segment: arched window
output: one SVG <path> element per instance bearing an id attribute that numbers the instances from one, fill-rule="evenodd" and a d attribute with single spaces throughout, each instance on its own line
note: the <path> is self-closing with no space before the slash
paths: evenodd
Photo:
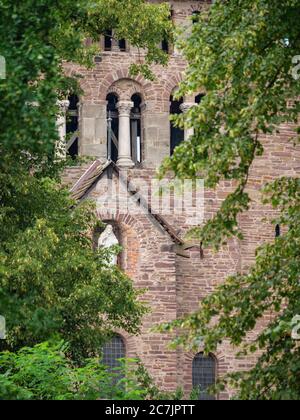
<path id="1" fill-rule="evenodd" d="M 122 39 L 118 40 L 114 39 L 114 34 L 112 29 L 109 29 L 105 31 L 104 38 L 104 50 L 108 52 L 116 49 L 116 51 L 126 52 L 127 50 L 127 44 L 125 39 Z"/>
<path id="2" fill-rule="evenodd" d="M 200 11 L 198 10 L 196 10 L 192 12 L 192 20 L 193 24 L 195 24 L 199 22 L 200 15 Z"/>
<path id="3" fill-rule="evenodd" d="M 66 130 L 67 138 L 67 151 L 68 155 L 74 159 L 78 156 L 79 152 L 78 128 L 78 107 L 79 99 L 77 95 L 71 95 L 68 99 L 70 104 L 67 112 Z"/>
<path id="4" fill-rule="evenodd" d="M 165 53 L 169 54 L 169 44 L 167 40 L 165 38 L 161 43 L 161 48 Z"/>
<path id="5" fill-rule="evenodd" d="M 184 130 L 174 125 L 174 122 L 171 121 L 170 128 L 171 137 L 170 142 L 170 154 L 172 155 L 174 151 L 175 148 L 183 141 L 184 141 Z M 180 106 L 182 105 L 183 101 L 182 99 L 178 101 L 173 99 L 172 95 L 170 99 L 171 104 L 170 109 L 170 114 L 173 115 L 177 115 L 182 113 Z"/>
<path id="6" fill-rule="evenodd" d="M 106 31 L 104 37 L 104 50 L 107 51 L 111 51 L 112 49 L 112 45 L 113 33 L 111 29 L 110 29 Z"/>
<path id="7" fill-rule="evenodd" d="M 126 52 L 127 48 L 126 40 L 124 39 L 122 39 L 118 41 L 119 48 L 121 52 Z"/>
<path id="8" fill-rule="evenodd" d="M 160 45 L 160 46 L 162 50 L 163 51 L 167 54 L 171 53 L 171 47 L 169 42 L 167 38 L 168 37 L 164 38 L 163 39 Z M 170 21 L 173 22 L 174 15 L 174 11 L 171 7 L 169 18 Z"/>
<path id="9" fill-rule="evenodd" d="M 111 220 L 107 219 L 109 220 L 102 220 L 103 224 L 104 225 L 98 226 L 96 227 L 93 232 L 93 246 L 94 250 L 100 249 L 99 248 L 104 245 L 100 245 L 100 238 L 102 234 L 106 232 L 107 234 L 107 229 L 109 226 L 112 227 L 112 233 L 111 231 L 109 240 L 112 241 L 111 240 L 116 238 L 120 246 L 123 242 L 122 231 L 119 224 L 114 221 L 115 220 Z M 116 263 L 120 268 L 122 264 L 122 251 L 120 251 L 117 255 Z M 112 261 L 113 259 L 115 265 L 115 261 L 112 257 Z M 115 236 L 115 238 L 111 237 Z"/>
<path id="10" fill-rule="evenodd" d="M 204 356 L 204 353 L 200 353 L 195 356 L 193 363 L 192 369 L 193 383 L 193 388 L 199 388 L 199 400 L 215 400 L 215 397 L 207 393 L 207 388 L 215 384 L 216 378 L 216 362 L 214 356 Z"/>
<path id="11" fill-rule="evenodd" d="M 102 349 L 102 362 L 107 368 L 109 372 L 118 373 L 118 369 L 120 366 L 120 359 L 124 359 L 126 356 L 126 349 L 125 344 L 123 338 L 119 335 L 115 335 L 109 342 L 105 343 Z M 114 383 L 118 382 L 123 376 L 119 375 L 114 379 Z"/>
<path id="12" fill-rule="evenodd" d="M 107 108 L 108 130 L 108 157 L 110 157 L 112 161 L 117 162 L 118 156 L 118 137 L 119 125 L 117 105 L 118 101 L 118 97 L 115 93 L 111 93 L 106 96 L 107 104 Z"/>
<path id="13" fill-rule="evenodd" d="M 131 101 L 135 104 L 131 112 L 131 141 L 132 159 L 134 163 L 140 163 L 142 160 L 142 139 L 141 116 L 141 109 L 142 99 L 139 94 L 135 94 L 131 97 Z"/>
<path id="14" fill-rule="evenodd" d="M 200 94 L 195 97 L 195 102 L 196 104 L 200 104 L 205 96 L 205 94 L 203 93 Z"/>
<path id="15" fill-rule="evenodd" d="M 277 238 L 281 236 L 281 227 L 278 223 L 275 228 L 275 237 Z"/>

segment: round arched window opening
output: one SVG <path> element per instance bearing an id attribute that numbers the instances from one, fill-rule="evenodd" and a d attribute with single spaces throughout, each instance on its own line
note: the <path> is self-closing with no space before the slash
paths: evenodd
<path id="1" fill-rule="evenodd" d="M 106 366 L 108 372 L 115 374 L 112 380 L 113 384 L 115 384 L 124 377 L 123 373 L 121 371 L 117 371 L 119 367 L 121 370 L 121 360 L 119 359 L 124 359 L 126 356 L 126 348 L 124 340 L 120 335 L 116 334 L 107 342 L 103 345 L 102 350 L 102 362 L 104 366 Z"/>
<path id="2" fill-rule="evenodd" d="M 106 98 L 107 102 L 107 110 L 108 132 L 108 156 L 113 162 L 117 162 L 118 158 L 118 144 L 119 128 L 118 109 L 117 111 L 118 96 L 114 93 L 109 93 Z"/>
<path id="3" fill-rule="evenodd" d="M 171 135 L 170 144 L 170 155 L 172 156 L 176 147 L 183 141 L 184 141 L 184 131 L 182 128 L 175 126 L 174 122 L 172 121 L 171 120 L 170 127 L 170 137 Z M 172 95 L 170 98 L 170 114 L 173 115 L 178 115 L 182 113 L 181 106 L 183 102 L 182 98 L 181 100 L 175 100 Z"/>
<path id="4" fill-rule="evenodd" d="M 76 159 L 79 153 L 79 138 L 78 134 L 79 124 L 79 120 L 78 109 L 79 99 L 77 95 L 73 94 L 68 97 L 69 102 L 69 106 L 67 112 L 66 124 L 67 144 L 67 153 L 72 159 Z"/>
<path id="5" fill-rule="evenodd" d="M 202 353 L 198 353 L 193 360 L 192 370 L 193 388 L 199 390 L 199 400 L 215 400 L 216 397 L 208 393 L 208 388 L 214 385 L 216 381 L 216 360 L 214 356 L 210 355 L 206 356 Z"/>
<path id="6" fill-rule="evenodd" d="M 98 227 L 95 228 L 93 232 L 93 246 L 94 250 L 98 249 L 99 247 L 99 240 L 101 235 L 105 230 L 108 225 L 112 226 L 113 232 L 119 243 L 120 246 L 123 242 L 122 234 L 120 225 L 113 220 L 103 220 L 104 226 L 102 225 Z M 118 254 L 117 259 L 117 264 L 120 268 L 121 267 L 122 263 L 122 251 Z"/>
<path id="7" fill-rule="evenodd" d="M 132 159 L 135 164 L 141 163 L 142 159 L 142 117 L 141 112 L 142 98 L 140 94 L 135 94 L 130 98 L 134 105 L 131 112 L 131 153 Z"/>
<path id="8" fill-rule="evenodd" d="M 195 102 L 196 104 L 200 104 L 205 96 L 205 94 L 203 93 L 199 94 L 195 97 Z"/>
<path id="9" fill-rule="evenodd" d="M 194 10 L 192 13 L 192 20 L 193 24 L 197 24 L 199 22 L 201 13 L 199 10 Z"/>

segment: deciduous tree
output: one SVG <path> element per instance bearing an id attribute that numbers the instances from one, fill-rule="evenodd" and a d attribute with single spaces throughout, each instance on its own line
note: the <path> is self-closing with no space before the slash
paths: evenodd
<path id="1" fill-rule="evenodd" d="M 286 0 L 279 3 L 263 0 L 237 0 L 223 1 L 217 0 L 207 13 L 203 13 L 193 26 L 192 34 L 180 43 L 189 64 L 185 77 L 177 96 L 203 91 L 206 95 L 201 103 L 176 120 L 179 125 L 193 126 L 195 130 L 193 137 L 179 146 L 172 157 L 166 160 L 161 170 L 161 174 L 170 169 L 183 178 L 204 177 L 207 187 L 216 188 L 221 180 L 231 181 L 236 190 L 226 198 L 217 214 L 202 227 L 196 228 L 190 233 L 206 246 L 220 247 L 229 238 L 235 236 L 242 237 L 238 224 L 238 215 L 250 207 L 251 201 L 247 191 L 249 172 L 256 157 L 264 153 L 260 135 L 277 133 L 281 123 L 289 123 L 295 127 L 295 135 L 291 141 L 297 144 L 300 87 L 297 64 L 299 60 L 300 42 L 300 2 L 296 0 Z M 232 276 L 213 293 L 202 301 L 196 313 L 162 329 L 183 328 L 183 333 L 177 342 L 197 346 L 202 339 L 206 352 L 215 351 L 220 342 L 227 340 L 242 349 L 246 355 L 259 349 L 262 354 L 254 368 L 248 372 L 233 375 L 226 380 L 238 388 L 238 397 L 245 399 L 300 399 L 300 352 L 298 342 L 291 337 L 294 316 L 300 314 L 300 251 L 300 178 L 280 178 L 265 188 L 264 199 L 266 204 L 272 205 L 281 215 L 272 222 L 283 226 L 283 234 L 273 242 L 258 249 L 255 264 L 248 274 Z M 262 331 L 256 341 L 247 346 L 246 336 L 266 314 L 276 314 L 269 326 Z"/>

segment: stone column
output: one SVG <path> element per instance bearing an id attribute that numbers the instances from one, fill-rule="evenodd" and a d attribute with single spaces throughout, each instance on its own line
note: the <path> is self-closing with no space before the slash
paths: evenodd
<path id="1" fill-rule="evenodd" d="M 119 112 L 119 141 L 118 156 L 118 160 L 117 165 L 124 168 L 130 168 L 134 166 L 131 156 L 131 147 L 130 124 L 130 114 L 133 107 L 134 103 L 130 101 L 121 101 L 117 103 L 117 108 Z"/>
<path id="2" fill-rule="evenodd" d="M 66 116 L 68 108 L 70 104 L 71 103 L 67 100 L 60 100 L 59 102 L 58 100 L 59 111 L 59 115 L 57 116 L 57 120 L 56 122 L 59 135 L 59 140 L 56 144 L 56 156 L 58 159 L 62 159 L 66 158 L 66 152 L 67 154 L 66 147 Z"/>
<path id="3" fill-rule="evenodd" d="M 197 105 L 193 102 L 184 102 L 180 107 L 180 108 L 184 115 L 185 114 L 194 106 Z M 192 136 L 193 136 L 194 132 L 194 128 L 193 127 L 185 128 L 184 139 L 187 140 Z"/>

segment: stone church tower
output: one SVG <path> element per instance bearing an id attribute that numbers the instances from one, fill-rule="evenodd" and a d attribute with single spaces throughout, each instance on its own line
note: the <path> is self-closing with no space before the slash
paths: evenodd
<path id="1" fill-rule="evenodd" d="M 80 201 L 88 198 L 96 200 L 99 217 L 113 227 L 114 233 L 123 247 L 123 251 L 119 257 L 119 264 L 133 280 L 136 288 L 147 289 L 143 298 L 152 309 L 144 320 L 140 336 L 133 337 L 118 330 L 114 339 L 104 347 L 104 356 L 107 363 L 113 365 L 117 357 L 139 357 L 161 388 L 172 391 L 181 386 L 187 394 L 197 385 L 201 385 L 203 389 L 228 371 L 249 368 L 255 360 L 235 359 L 235 350 L 225 343 L 219 348 L 217 353 L 205 358 L 201 352 L 201 345 L 196 353 L 168 349 L 168 344 L 174 336 L 155 333 L 152 328 L 159 323 L 173 320 L 197 309 L 199 302 L 230 274 L 245 271 L 253 263 L 255 248 L 264 242 L 273 240 L 275 235 L 274 226 L 263 220 L 272 218 L 272 210 L 260 204 L 259 191 L 263 184 L 279 176 L 296 174 L 300 167 L 300 152 L 295 150 L 289 139 L 293 132 L 288 126 L 284 126 L 280 135 L 262 138 L 265 148 L 264 156 L 257 158 L 249 178 L 249 191 L 253 200 L 252 208 L 240 218 L 240 225 L 244 233 L 244 241 L 232 240 L 218 254 L 209 249 L 201 250 L 198 244 L 185 243 L 185 234 L 195 224 L 204 222 L 196 218 L 204 212 L 204 221 L 211 218 L 230 189 L 229 183 L 223 183 L 217 191 L 197 190 L 190 204 L 182 206 L 180 211 L 174 211 L 174 206 L 167 211 L 150 203 L 147 189 L 155 177 L 155 171 L 163 159 L 171 154 L 176 146 L 190 136 L 191 131 L 184 132 L 172 126 L 169 119 L 170 113 L 182 113 L 201 99 L 203 91 L 177 102 L 172 96 L 182 78 L 186 64 L 178 51 L 163 41 L 161 46 L 170 56 L 168 67 L 154 66 L 156 78 L 153 83 L 140 77 L 132 78 L 129 73 L 130 64 L 136 62 L 140 53 L 124 40 L 116 41 L 109 34 L 101 40 L 102 52 L 96 59 L 95 69 L 89 70 L 67 63 L 65 71 L 69 74 L 82 74 L 82 98 L 71 97 L 65 105 L 68 117 L 66 125 L 60 123 L 60 131 L 71 133 L 71 138 L 68 144 L 68 154 L 90 157 L 88 162 L 79 167 L 72 167 L 67 171 L 66 180 L 69 184 L 74 198 Z M 171 0 L 172 18 L 177 25 L 192 25 L 192 15 L 209 6 L 210 1 Z M 225 392 L 215 398 L 226 399 L 229 395 Z M 203 392 L 201 399 L 210 398 Z M 174 193 L 170 200 L 174 203 L 175 199 Z"/>

